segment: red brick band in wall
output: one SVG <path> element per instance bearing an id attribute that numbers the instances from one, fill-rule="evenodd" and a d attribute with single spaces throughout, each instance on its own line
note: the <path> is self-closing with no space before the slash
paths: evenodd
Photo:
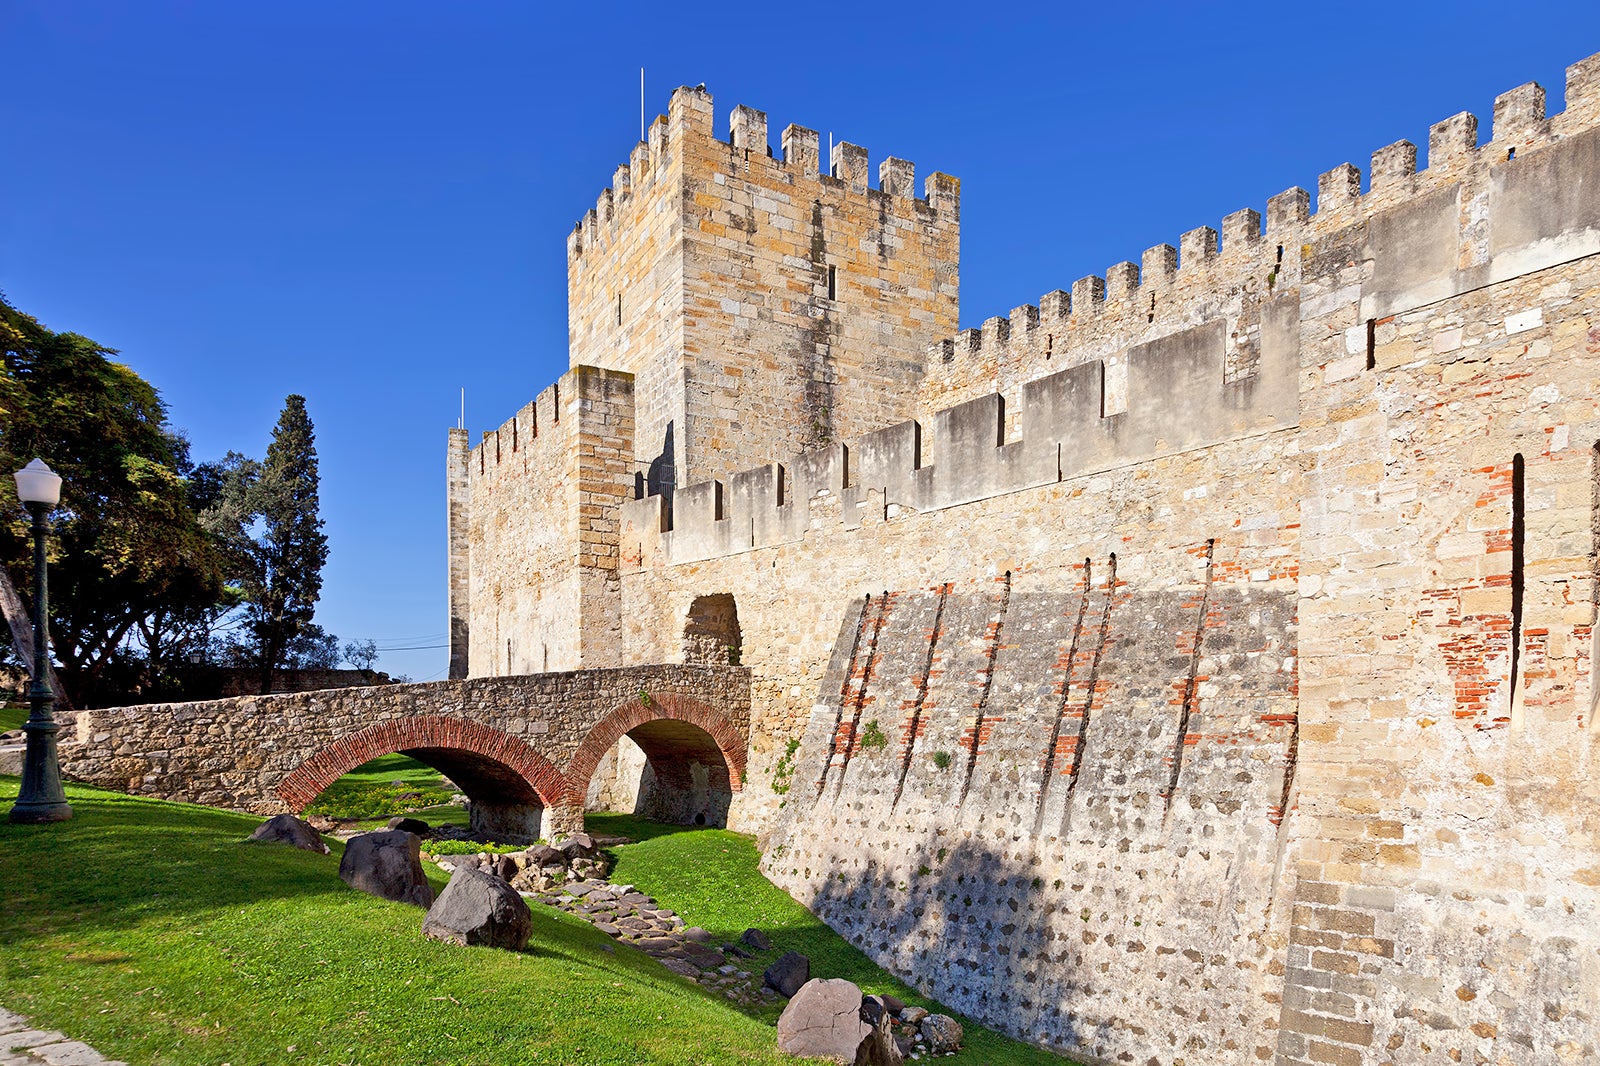
<path id="1" fill-rule="evenodd" d="M 441 748 L 470 752 L 510 768 L 528 784 L 546 807 L 561 803 L 566 793 L 564 777 L 550 762 L 521 739 L 476 722 L 442 716 L 395 719 L 374 725 L 345 736 L 317 752 L 284 778 L 275 791 L 292 810 L 301 811 L 338 777 L 370 760 L 399 751 L 422 748 Z"/>
<path id="2" fill-rule="evenodd" d="M 728 769 L 731 791 L 741 791 L 745 770 L 745 741 L 725 717 L 698 700 L 685 696 L 663 694 L 650 697 L 648 704 L 641 700 L 633 700 L 613 710 L 590 731 L 568 764 L 566 775 L 570 795 L 582 798 L 587 792 L 588 784 L 601 759 L 622 736 L 644 724 L 665 719 L 685 722 L 701 729 L 711 736 L 720 750 Z"/>

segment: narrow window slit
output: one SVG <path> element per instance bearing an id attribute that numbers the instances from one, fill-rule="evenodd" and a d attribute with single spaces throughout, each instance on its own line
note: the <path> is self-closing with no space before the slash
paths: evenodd
<path id="1" fill-rule="evenodd" d="M 836 267 L 831 265 L 827 269 L 827 281 L 828 299 L 832 300 L 836 299 Z"/>
<path id="2" fill-rule="evenodd" d="M 1376 319 L 1368 319 L 1366 323 L 1366 369 L 1371 370 L 1375 369 L 1376 363 L 1375 353 L 1376 347 Z"/>
<path id="3" fill-rule="evenodd" d="M 1512 707 L 1516 705 L 1520 679 L 1520 658 L 1525 580 L 1525 502 L 1524 457 L 1520 452 L 1513 457 L 1511 488 L 1511 678 L 1510 700 Z"/>

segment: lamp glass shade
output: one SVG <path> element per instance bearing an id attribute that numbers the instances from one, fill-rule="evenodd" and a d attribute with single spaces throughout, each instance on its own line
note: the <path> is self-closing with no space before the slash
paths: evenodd
<path id="1" fill-rule="evenodd" d="M 62 478 L 51 470 L 41 459 L 36 458 L 13 475 L 17 486 L 19 496 L 24 503 L 34 503 L 54 507 L 59 503 Z"/>

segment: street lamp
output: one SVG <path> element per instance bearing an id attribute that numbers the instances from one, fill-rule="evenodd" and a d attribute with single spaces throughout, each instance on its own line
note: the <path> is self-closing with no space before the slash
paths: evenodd
<path id="1" fill-rule="evenodd" d="M 34 546 L 35 585 L 33 628 L 33 661 L 29 691 L 30 715 L 23 727 L 27 738 L 19 796 L 8 817 L 15 823 L 44 823 L 69 819 L 73 815 L 64 793 L 59 770 L 56 735 L 59 729 L 52 712 L 54 697 L 48 681 L 49 655 L 47 632 L 47 574 L 46 561 L 47 515 L 59 500 L 62 479 L 37 457 L 14 475 L 20 498 L 31 514 Z"/>

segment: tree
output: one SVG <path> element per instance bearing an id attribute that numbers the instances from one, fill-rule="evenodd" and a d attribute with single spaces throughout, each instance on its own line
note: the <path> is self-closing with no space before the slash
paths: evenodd
<path id="1" fill-rule="evenodd" d="M 39 455 L 64 477 L 61 503 L 54 515 L 50 600 L 53 647 L 68 694 L 81 706 L 125 697 L 151 684 L 152 674 L 189 639 L 178 619 L 191 619 L 214 608 L 224 596 L 221 559 L 215 541 L 200 524 L 190 496 L 188 443 L 167 424 L 167 411 L 156 389 L 128 367 L 109 358 L 116 352 L 78 334 L 53 332 L 0 298 L 0 463 L 8 472 Z M 15 579 L 31 574 L 28 526 L 9 477 L 0 477 L 0 559 Z M 26 595 L 29 581 L 15 582 Z"/>
<path id="2" fill-rule="evenodd" d="M 276 672 L 302 662 L 327 658 L 320 629 L 310 629 L 321 586 L 321 572 L 328 552 L 319 512 L 319 476 L 313 429 L 302 395 L 288 396 L 263 463 L 230 454 L 219 472 L 223 482 L 217 503 L 207 513 L 208 522 L 223 539 L 226 554 L 239 579 L 251 664 L 260 674 L 261 693 L 271 693 Z"/>

